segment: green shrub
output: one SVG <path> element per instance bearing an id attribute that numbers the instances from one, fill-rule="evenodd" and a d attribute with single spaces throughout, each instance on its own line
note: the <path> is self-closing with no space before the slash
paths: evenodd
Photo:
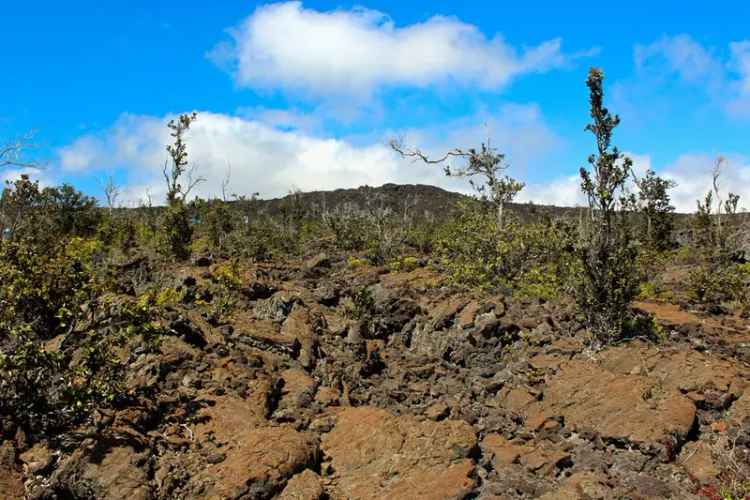
<path id="1" fill-rule="evenodd" d="M 191 246 L 193 231 L 191 224 L 189 211 L 185 205 L 179 203 L 166 208 L 162 216 L 160 236 L 162 240 L 160 248 L 165 255 L 173 257 L 179 260 L 185 260 L 189 258 L 191 253 Z"/>
<path id="2" fill-rule="evenodd" d="M 566 291 L 571 275 L 570 271 L 574 263 L 572 254 L 573 234 L 572 227 L 566 223 L 549 221 L 523 224 L 506 218 L 503 229 L 499 230 L 497 218 L 480 203 L 471 203 L 460 206 L 456 216 L 441 228 L 435 242 L 435 253 L 454 284 L 483 290 L 502 289 L 523 296 L 531 296 L 550 299 Z"/>

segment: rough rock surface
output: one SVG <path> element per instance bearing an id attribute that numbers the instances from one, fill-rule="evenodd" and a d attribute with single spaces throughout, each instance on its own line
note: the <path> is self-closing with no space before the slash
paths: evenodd
<path id="1" fill-rule="evenodd" d="M 472 427 L 463 421 L 421 422 L 412 417 L 396 417 L 381 409 L 364 407 L 345 409 L 337 413 L 333 430 L 324 436 L 321 445 L 333 480 L 332 498 L 370 498 L 417 499 L 462 498 L 470 492 L 475 485 L 474 464 L 470 457 L 476 445 L 476 437 Z"/>
<path id="2" fill-rule="evenodd" d="M 639 304 L 638 308 L 652 310 L 668 333 L 668 341 L 657 345 L 636 339 L 592 353 L 578 309 L 568 299 L 548 302 L 455 290 L 428 266 L 401 273 L 372 266 L 349 267 L 345 257 L 329 254 L 293 262 L 242 263 L 243 284 L 231 294 L 237 306 L 223 319 L 214 318 L 211 302 L 176 305 L 169 322 L 175 333 L 164 337 L 157 351 L 124 350 L 123 400 L 58 435 L 43 439 L 0 424 L 0 499 L 126 498 L 131 499 L 333 499 L 356 498 L 435 499 L 451 498 L 554 499 L 715 499 L 721 489 L 750 477 L 750 341 L 745 318 L 717 319 L 661 304 Z M 222 262 L 183 265 L 175 275 L 198 296 L 209 297 L 211 270 Z M 355 306 L 356 297 L 371 296 L 372 302 Z"/>
<path id="3" fill-rule="evenodd" d="M 568 429 L 580 432 L 591 432 L 608 441 L 634 445 L 645 450 L 659 449 L 666 446 L 674 448 L 684 441 L 694 424 L 697 411 L 693 402 L 674 388 L 662 384 L 659 379 L 637 375 L 620 375 L 604 369 L 593 367 L 584 361 L 575 361 L 563 366 L 544 391 L 544 398 L 541 402 L 529 404 L 527 426 L 536 429 L 550 419 L 560 419 Z"/>

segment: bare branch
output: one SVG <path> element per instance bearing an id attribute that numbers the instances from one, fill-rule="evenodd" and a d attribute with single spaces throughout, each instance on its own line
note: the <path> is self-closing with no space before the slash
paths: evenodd
<path id="1" fill-rule="evenodd" d="M 121 190 L 116 184 L 112 175 L 109 175 L 105 178 L 99 179 L 98 182 L 104 193 L 110 214 L 116 206 L 117 200 L 121 194 Z"/>
<path id="2" fill-rule="evenodd" d="M 27 168 L 39 169 L 42 167 L 36 162 L 23 160 L 23 152 L 34 147 L 31 141 L 34 136 L 34 132 L 32 131 L 11 142 L 0 147 L 0 168 L 10 167 Z"/>
<path id="3" fill-rule="evenodd" d="M 231 163 L 227 162 L 227 167 L 225 176 L 222 181 L 221 186 L 222 200 L 227 203 L 227 190 L 229 186 L 231 178 Z"/>
<path id="4" fill-rule="evenodd" d="M 187 188 L 183 189 L 178 183 L 178 190 L 181 194 L 181 198 L 183 201 L 187 199 L 191 191 L 200 183 L 206 181 L 206 178 L 199 176 L 194 176 L 198 169 L 198 165 L 194 163 L 188 170 L 186 174 Z"/>
<path id="5" fill-rule="evenodd" d="M 419 149 L 415 148 L 406 148 L 403 144 L 402 139 L 394 139 L 389 142 L 391 148 L 405 158 L 413 158 L 415 162 L 421 160 L 421 161 L 428 164 L 439 164 L 444 162 L 451 157 L 469 157 L 471 153 L 465 152 L 459 149 L 456 149 L 449 151 L 441 157 L 437 159 L 431 159 Z"/>

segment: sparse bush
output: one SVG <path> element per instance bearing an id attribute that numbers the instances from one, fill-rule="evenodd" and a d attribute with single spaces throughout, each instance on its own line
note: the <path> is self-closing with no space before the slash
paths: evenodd
<path id="1" fill-rule="evenodd" d="M 227 237 L 227 235 L 234 230 L 234 226 L 231 213 L 223 201 L 214 200 L 208 203 L 202 221 L 205 227 L 205 232 L 212 249 L 220 251 L 224 250 Z"/>
<path id="2" fill-rule="evenodd" d="M 736 213 L 739 196 L 729 192 L 727 200 L 722 200 L 719 183 L 723 158 L 718 157 L 712 173 L 712 189 L 708 191 L 703 201 L 697 201 L 697 209 L 693 223 L 693 249 L 700 262 L 691 270 L 688 281 L 688 291 L 692 300 L 705 305 L 714 312 L 723 312 L 726 306 L 738 306 L 746 314 L 750 300 L 749 294 L 750 276 L 747 265 L 739 264 L 739 241 L 742 230 L 733 224 L 730 217 Z"/>

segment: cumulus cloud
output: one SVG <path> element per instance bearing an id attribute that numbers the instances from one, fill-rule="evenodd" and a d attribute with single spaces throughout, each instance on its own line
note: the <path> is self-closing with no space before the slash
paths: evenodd
<path id="1" fill-rule="evenodd" d="M 218 196 L 228 168 L 231 172 L 230 191 L 239 194 L 258 192 L 264 197 L 281 196 L 294 187 L 307 191 L 382 184 L 387 182 L 432 184 L 455 190 L 469 191 L 464 180 L 446 178 L 438 167 L 404 160 L 387 146 L 390 133 L 363 144 L 344 139 L 320 136 L 301 130 L 278 126 L 278 115 L 261 112 L 254 117 L 241 117 L 200 111 L 187 136 L 189 161 L 198 167 L 198 174 L 207 180 L 198 186 L 195 194 L 205 197 Z M 58 151 L 58 161 L 63 170 L 80 176 L 115 171 L 124 174 L 127 183 L 124 199 L 138 200 L 150 193 L 156 203 L 163 199 L 164 190 L 161 169 L 166 158 L 165 145 L 171 141 L 165 124 L 171 117 L 124 115 L 111 127 L 99 133 L 84 136 Z M 512 104 L 501 107 L 495 115 L 487 113 L 475 118 L 488 124 L 479 130 L 462 122 L 447 123 L 440 128 L 410 131 L 407 135 L 411 144 L 440 151 L 459 145 L 465 147 L 477 146 L 486 137 L 492 137 L 494 145 L 507 152 L 518 173 L 523 173 L 523 167 L 538 161 L 557 146 L 559 139 L 549 130 L 536 106 Z"/>
<path id="2" fill-rule="evenodd" d="M 232 41 L 219 44 L 208 55 L 218 65 L 231 71 L 239 85 L 250 87 L 289 90 L 316 97 L 335 95 L 364 98 L 381 86 L 403 85 L 421 87 L 437 83 L 452 82 L 492 89 L 502 87 L 515 77 L 525 73 L 542 72 L 565 65 L 572 57 L 561 52 L 561 39 L 551 39 L 533 47 L 517 50 L 498 35 L 488 38 L 476 27 L 451 17 L 433 16 L 425 22 L 399 27 L 384 13 L 362 8 L 347 10 L 319 11 L 304 8 L 300 1 L 263 5 L 237 27 L 229 30 Z"/>

